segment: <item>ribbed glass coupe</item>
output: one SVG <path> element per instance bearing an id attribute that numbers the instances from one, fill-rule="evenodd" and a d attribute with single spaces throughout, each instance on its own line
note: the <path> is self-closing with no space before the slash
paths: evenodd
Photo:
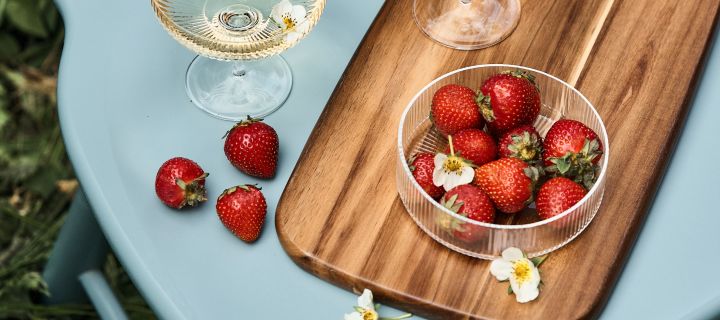
<path id="1" fill-rule="evenodd" d="M 517 25 L 520 18 L 521 8 L 520 0 L 414 0 L 413 13 L 416 24 L 427 36 L 448 47 L 461 50 L 470 50 L 479 49 L 491 46 L 503 40 L 513 32 Z"/>
<path id="2" fill-rule="evenodd" d="M 150 0 L 160 22 L 175 39 L 198 55 L 191 63 L 186 72 L 186 86 L 188 95 L 197 107 L 218 118 L 236 121 L 251 116 L 256 118 L 265 116 L 277 110 L 288 97 L 292 86 L 292 74 L 289 65 L 279 54 L 297 43 L 306 36 L 318 21 L 325 5 L 326 0 Z"/>

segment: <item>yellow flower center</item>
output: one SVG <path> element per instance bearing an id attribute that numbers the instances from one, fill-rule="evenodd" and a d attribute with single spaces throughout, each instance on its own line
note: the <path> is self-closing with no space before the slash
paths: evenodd
<path id="1" fill-rule="evenodd" d="M 456 156 L 449 156 L 445 161 L 443 164 L 444 171 L 448 172 L 453 172 L 459 174 L 461 171 L 464 165 L 463 161 L 458 157 Z"/>
<path id="2" fill-rule="evenodd" d="M 528 260 L 522 259 L 523 260 L 518 260 L 514 262 L 513 267 L 513 276 L 519 285 L 521 285 L 525 282 L 529 280 L 531 276 L 531 269 Z"/>
<path id="3" fill-rule="evenodd" d="M 288 30 L 292 30 L 295 28 L 296 24 L 296 22 L 289 16 L 285 15 L 284 17 L 283 15 L 283 22 Z"/>
<path id="4" fill-rule="evenodd" d="M 374 311 L 369 309 L 365 309 L 362 313 L 363 320 L 376 320 L 378 319 L 378 315 L 377 312 Z"/>
<path id="5" fill-rule="evenodd" d="M 534 158 L 536 154 L 535 149 L 531 146 L 523 145 L 520 149 L 520 156 L 523 158 L 521 159 L 530 160 L 534 159 Z"/>

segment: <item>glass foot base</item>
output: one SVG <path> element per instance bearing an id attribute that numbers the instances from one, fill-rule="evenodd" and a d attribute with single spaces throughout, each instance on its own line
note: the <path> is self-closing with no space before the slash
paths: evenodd
<path id="1" fill-rule="evenodd" d="M 519 21 L 521 9 L 520 0 L 414 0 L 413 15 L 417 26 L 428 36 L 434 40 L 448 47 L 461 50 L 470 50 L 479 49 L 491 46 L 503 40 L 513 32 Z"/>
<path id="2" fill-rule="evenodd" d="M 194 59 L 188 68 L 186 78 L 186 88 L 189 96 L 195 105 L 212 116 L 225 120 L 237 121 L 242 120 L 249 116 L 256 118 L 262 118 L 277 110 L 288 97 L 292 87 L 292 75 L 289 65 L 281 56 L 276 55 L 271 57 L 259 60 L 220 61 L 199 56 Z"/>

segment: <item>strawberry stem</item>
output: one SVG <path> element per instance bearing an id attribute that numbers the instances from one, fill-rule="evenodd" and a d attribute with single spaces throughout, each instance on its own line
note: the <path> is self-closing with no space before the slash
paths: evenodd
<path id="1" fill-rule="evenodd" d="M 448 135 L 448 140 L 451 156 L 455 156 L 454 149 L 452 141 L 452 136 L 450 135 Z"/>

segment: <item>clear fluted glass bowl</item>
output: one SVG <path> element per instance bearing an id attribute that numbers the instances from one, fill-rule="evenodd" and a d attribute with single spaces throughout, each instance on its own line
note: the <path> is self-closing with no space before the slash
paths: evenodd
<path id="1" fill-rule="evenodd" d="M 518 247 L 530 257 L 540 256 L 562 247 L 578 236 L 590 223 L 598 211 L 603 197 L 609 157 L 609 144 L 606 130 L 601 118 L 587 98 L 567 83 L 549 74 L 529 68 L 512 65 L 478 65 L 460 69 L 441 76 L 424 87 L 409 103 L 402 115 L 398 133 L 398 162 L 396 175 L 398 192 L 407 211 L 420 228 L 434 239 L 452 250 L 474 257 L 485 259 L 495 259 L 507 247 Z M 518 69 L 523 70 L 533 74 L 540 89 L 542 104 L 541 113 L 534 125 L 543 138 L 555 121 L 564 118 L 580 121 L 599 134 L 605 152 L 599 161 L 600 171 L 597 181 L 582 200 L 568 210 L 550 219 L 533 221 L 523 224 L 491 224 L 475 221 L 452 212 L 442 206 L 423 191 L 413 178 L 407 162 L 410 156 L 418 152 L 434 153 L 445 148 L 447 141 L 432 126 L 429 117 L 433 93 L 446 84 L 460 84 L 477 90 L 485 79 L 496 73 Z M 457 238 L 440 226 L 450 218 L 470 225 L 477 240 L 469 243 Z M 534 204 L 523 213 L 525 217 L 534 216 Z"/>

